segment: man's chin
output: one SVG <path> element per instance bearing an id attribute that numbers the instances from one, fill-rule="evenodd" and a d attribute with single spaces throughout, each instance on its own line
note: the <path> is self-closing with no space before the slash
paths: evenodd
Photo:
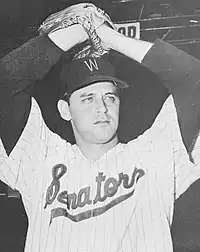
<path id="1" fill-rule="evenodd" d="M 116 134 L 112 135 L 114 134 L 110 135 L 105 135 L 105 134 L 101 136 L 99 135 L 93 138 L 94 142 L 98 144 L 105 144 L 109 143 L 115 139 L 116 137 L 117 139 Z"/>

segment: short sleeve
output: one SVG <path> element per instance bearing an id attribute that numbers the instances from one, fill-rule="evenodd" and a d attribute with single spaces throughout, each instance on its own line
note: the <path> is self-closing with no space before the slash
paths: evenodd
<path id="1" fill-rule="evenodd" d="M 30 114 L 26 125 L 22 134 L 12 152 L 7 156 L 4 148 L 2 142 L 0 142 L 0 180 L 1 180 L 12 188 L 20 191 L 25 189 L 29 184 L 33 182 L 39 168 L 39 164 L 42 163 L 45 157 L 46 149 L 48 138 L 48 132 L 47 127 L 44 122 L 38 105 L 36 101 L 32 98 L 32 104 Z"/>

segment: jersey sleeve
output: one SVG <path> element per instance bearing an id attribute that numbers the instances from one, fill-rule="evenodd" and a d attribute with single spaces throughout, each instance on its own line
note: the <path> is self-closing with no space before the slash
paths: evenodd
<path id="1" fill-rule="evenodd" d="M 169 95 L 169 97 L 164 104 L 153 125 L 145 134 L 151 144 L 153 152 L 156 153 L 157 158 L 159 161 L 160 167 L 158 167 L 158 173 L 160 173 L 163 178 L 163 187 L 165 184 L 167 191 L 167 188 L 172 191 L 174 195 L 174 199 L 176 199 L 196 180 L 200 177 L 200 168 L 198 165 L 194 165 L 190 160 L 188 153 L 184 144 L 182 138 L 178 122 L 176 110 L 173 97 Z"/>
<path id="2" fill-rule="evenodd" d="M 0 180 L 1 180 L 12 188 L 20 191 L 24 190 L 29 185 L 34 182 L 35 179 L 39 170 L 39 165 L 44 161 L 47 149 L 48 135 L 48 129 L 44 122 L 38 105 L 34 99 L 32 99 L 32 103 L 31 110 L 26 126 L 17 143 L 12 151 L 9 156 L 7 155 L 1 140 L 0 145 Z"/>

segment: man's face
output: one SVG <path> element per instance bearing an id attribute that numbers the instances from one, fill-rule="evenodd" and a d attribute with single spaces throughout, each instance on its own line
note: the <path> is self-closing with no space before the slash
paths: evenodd
<path id="1" fill-rule="evenodd" d="M 70 98 L 69 110 L 71 118 L 71 121 L 76 140 L 78 138 L 89 143 L 102 144 L 106 143 L 114 139 L 117 139 L 116 131 L 117 131 L 119 120 L 119 107 L 120 103 L 119 98 L 116 87 L 110 82 L 98 82 L 85 87 L 74 92 L 72 94 Z"/>

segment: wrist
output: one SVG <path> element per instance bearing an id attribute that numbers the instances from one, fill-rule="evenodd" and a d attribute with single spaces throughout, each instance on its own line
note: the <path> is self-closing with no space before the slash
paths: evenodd
<path id="1" fill-rule="evenodd" d="M 122 34 L 120 34 L 116 31 L 110 28 L 106 25 L 105 24 L 101 26 L 97 29 L 96 30 L 97 34 L 101 39 L 104 44 L 110 49 L 116 50 L 115 45 L 116 45 L 116 41 L 120 38 L 118 37 Z"/>

